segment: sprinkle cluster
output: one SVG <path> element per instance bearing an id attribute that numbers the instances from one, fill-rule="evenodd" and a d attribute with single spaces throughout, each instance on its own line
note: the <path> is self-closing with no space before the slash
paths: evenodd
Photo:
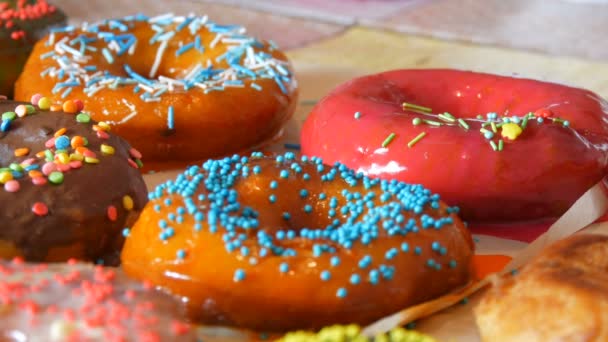
<path id="1" fill-rule="evenodd" d="M 150 284 L 142 284 L 129 279 L 114 269 L 76 263 L 73 259 L 62 265 L 26 264 L 20 259 L 15 259 L 11 262 L 0 260 L 0 312 L 3 318 L 0 324 L 0 330 L 17 333 L 27 340 L 78 341 L 144 341 L 153 342 L 177 337 L 181 340 L 196 341 L 192 330 L 189 325 L 178 320 L 172 299 L 160 295 L 153 290 Z"/>
<path id="2" fill-rule="evenodd" d="M 368 338 L 361 334 L 360 328 L 355 325 L 339 326 L 341 325 L 336 325 L 323 328 L 317 333 L 302 331 L 287 333 L 279 342 L 435 342 L 435 338 L 413 331 L 407 330 L 403 328 L 395 328 L 387 333 L 378 335 L 373 338 Z"/>
<path id="3" fill-rule="evenodd" d="M 249 157 L 235 155 L 226 159 L 206 161 L 201 167 L 195 166 L 191 167 L 173 181 L 162 184 L 148 194 L 155 212 L 168 212 L 157 223 L 159 240 L 169 242 L 176 234 L 175 226 L 183 223 L 186 216 L 193 218 L 195 233 L 204 229 L 222 235 L 226 251 L 241 255 L 252 266 L 257 265 L 260 260 L 267 257 L 284 258 L 276 272 L 289 275 L 293 266 L 290 262 L 299 252 L 290 247 L 291 241 L 308 241 L 309 250 L 304 252 L 315 258 L 331 256 L 329 268 L 320 273 L 320 282 L 330 281 L 332 269 L 340 266 L 339 249 L 350 249 L 357 245 L 370 245 L 382 235 L 395 236 L 405 236 L 425 230 L 440 230 L 445 226 L 453 223 L 452 213 L 457 212 L 457 208 L 440 209 L 440 197 L 419 185 L 412 185 L 401 182 L 372 179 L 351 170 L 339 163 L 331 167 L 323 164 L 320 158 L 306 156 L 296 157 L 293 152 L 287 152 L 272 159 L 256 151 Z M 267 189 L 260 189 L 268 192 L 268 206 L 272 207 L 288 194 L 281 193 L 281 184 L 291 179 L 301 180 L 303 185 L 299 193 L 301 207 L 278 213 L 286 223 L 285 227 L 298 226 L 299 222 L 288 222 L 296 215 L 314 214 L 317 207 L 325 207 L 331 224 L 323 226 L 299 227 L 298 229 L 267 227 L 258 218 L 258 211 L 254 208 L 242 205 L 235 187 L 237 183 L 264 173 L 266 167 L 278 170 L 278 178 L 270 181 Z M 337 289 L 336 296 L 342 298 L 348 296 L 348 287 L 367 282 L 375 285 L 393 279 L 397 270 L 392 264 L 393 260 L 401 254 L 421 255 L 423 249 L 431 250 L 437 258 L 420 261 L 433 270 L 457 267 L 456 261 L 439 262 L 449 251 L 436 241 L 426 246 L 410 246 L 406 241 L 389 249 L 382 260 L 373 260 L 370 255 L 364 255 L 358 263 L 358 270 L 354 272 L 347 283 Z M 325 183 L 338 182 L 343 186 L 341 192 L 333 194 L 323 192 L 323 186 L 307 187 L 306 183 L 314 179 Z M 247 281 L 246 270 L 240 268 L 234 271 L 234 282 Z M 173 212 L 163 208 L 173 206 L 172 196 L 180 196 L 184 204 Z M 188 257 L 185 247 L 182 254 L 178 258 Z"/>
<path id="4" fill-rule="evenodd" d="M 0 27 L 9 30 L 11 39 L 16 40 L 20 40 L 26 38 L 26 32 L 19 23 L 21 21 L 27 21 L 39 19 L 56 12 L 56 8 L 48 4 L 46 0 L 38 0 L 31 4 L 25 0 L 18 0 L 16 5 L 13 9 L 8 2 L 0 2 Z"/>
<path id="5" fill-rule="evenodd" d="M 63 184 L 65 175 L 73 170 L 79 169 L 87 165 L 95 165 L 100 163 L 99 154 L 106 155 L 113 155 L 115 151 L 114 147 L 107 143 L 102 143 L 99 150 L 95 151 L 89 148 L 89 143 L 86 137 L 72 134 L 66 126 L 55 131 L 45 143 L 44 148 L 39 151 L 32 151 L 26 147 L 15 147 L 13 154 L 17 161 L 4 166 L 0 165 L 0 182 L 3 186 L 5 191 L 14 193 L 19 191 L 23 182 L 29 179 L 35 186 L 54 185 Z M 9 133 L 14 121 L 31 115 L 35 115 L 41 111 L 63 111 L 74 116 L 75 120 L 79 123 L 90 126 L 100 140 L 104 141 L 109 139 L 110 126 L 103 122 L 92 124 L 91 119 L 87 114 L 80 112 L 84 108 L 81 100 L 69 100 L 60 105 L 52 105 L 50 98 L 37 94 L 31 98 L 31 104 L 18 104 L 13 111 L 1 113 L 0 131 L 4 134 Z M 128 161 L 132 167 L 139 168 L 143 165 L 140 160 L 141 155 L 136 149 L 131 149 Z M 32 207 L 32 211 L 35 215 L 44 216 L 49 212 L 47 205 L 42 202 L 35 202 Z M 126 210 L 133 210 L 133 199 L 126 194 L 123 199 L 123 203 Z M 115 206 L 109 206 L 107 211 L 109 219 L 114 222 L 117 218 L 117 211 Z"/>
<path id="6" fill-rule="evenodd" d="M 402 103 L 403 110 L 422 114 L 428 118 L 422 119 L 419 117 L 412 119 L 412 124 L 416 126 L 423 125 L 436 127 L 443 126 L 448 126 L 459 127 L 467 131 L 471 129 L 471 124 L 476 123 L 480 126 L 479 131 L 482 137 L 486 139 L 490 147 L 495 151 L 502 151 L 504 147 L 505 141 L 514 141 L 521 135 L 528 126 L 529 122 L 534 121 L 538 124 L 551 123 L 559 125 L 563 127 L 570 127 L 570 122 L 561 118 L 555 117 L 553 112 L 547 108 L 542 108 L 526 114 L 522 116 L 512 115 L 500 115 L 494 112 L 483 115 L 479 115 L 474 119 L 468 119 L 458 118 L 449 113 L 433 114 L 431 108 L 408 103 Z M 408 143 L 408 147 L 412 147 L 426 136 L 428 132 L 422 132 Z M 394 132 L 388 138 L 394 139 Z M 382 147 L 386 147 L 384 143 Z"/>
<path id="7" fill-rule="evenodd" d="M 128 86 L 146 102 L 158 102 L 165 93 L 186 91 L 197 88 L 206 94 L 231 88 L 249 87 L 259 91 L 263 88 L 254 81 L 261 79 L 273 79 L 283 93 L 287 93 L 289 84 L 292 80 L 292 75 L 287 66 L 286 62 L 275 58 L 263 49 L 275 50 L 274 43 L 267 45 L 252 37 L 246 35 L 246 31 L 243 27 L 234 25 L 220 25 L 211 21 L 205 16 L 177 16 L 168 14 L 155 17 L 140 15 L 129 16 L 119 19 L 106 20 L 93 24 L 86 24 L 79 28 L 71 26 L 52 30 L 46 43 L 55 49 L 41 55 L 42 59 L 51 58 L 55 64 L 42 71 L 41 76 L 49 76 L 58 80 L 52 92 L 66 98 L 75 87 L 81 87 L 90 98 L 103 89 L 119 89 L 123 86 Z M 119 75 L 110 73 L 101 66 L 90 63 L 92 55 L 101 55 L 109 65 L 117 63 L 116 58 L 126 55 L 137 55 L 137 47 L 144 44 L 150 45 L 156 48 L 156 56 L 147 75 L 142 75 L 131 66 L 128 59 L 120 62 L 125 74 Z M 181 78 L 172 78 L 158 73 L 160 64 L 170 49 L 169 46 L 180 46 L 174 53 L 178 58 L 187 54 L 196 54 L 198 62 Z M 136 25 L 148 25 L 156 33 L 148 41 L 141 41 L 132 31 Z M 206 57 L 206 50 L 223 47 L 226 52 L 213 59 Z M 208 32 L 215 36 L 207 46 L 201 39 L 201 35 Z M 189 32 L 188 39 L 184 40 L 177 35 L 182 31 Z M 134 108 L 132 113 L 124 118 L 130 118 L 137 114 Z"/>

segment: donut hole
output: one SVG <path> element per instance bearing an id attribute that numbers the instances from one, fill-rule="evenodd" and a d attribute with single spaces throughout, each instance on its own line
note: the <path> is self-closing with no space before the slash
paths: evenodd
<path id="1" fill-rule="evenodd" d="M 256 211 L 258 215 L 258 221 L 263 225 L 262 229 L 273 234 L 279 231 L 291 231 L 299 232 L 304 229 L 319 229 L 328 226 L 333 220 L 329 214 L 329 198 L 336 195 L 333 189 L 334 185 L 330 186 L 325 186 L 316 174 L 310 173 L 311 177 L 307 182 L 302 179 L 302 175 L 291 171 L 287 178 L 281 178 L 278 169 L 269 165 L 263 174 L 249 176 L 246 182 L 240 182 L 234 187 L 239 195 L 239 201 L 242 207 L 247 207 Z"/>

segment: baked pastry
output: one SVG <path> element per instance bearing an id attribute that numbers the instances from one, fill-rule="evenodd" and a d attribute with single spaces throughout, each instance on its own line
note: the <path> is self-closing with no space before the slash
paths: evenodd
<path id="1" fill-rule="evenodd" d="M 444 205 L 439 196 L 420 186 L 368 178 L 341 165 L 324 166 L 319 158 L 297 157 L 290 152 L 272 157 L 256 153 L 249 157 L 235 156 L 219 160 L 209 160 L 201 167 L 191 167 L 176 178 L 160 185 L 150 193 L 150 201 L 129 233 L 121 258 L 124 271 L 137 279 L 148 280 L 184 300 L 194 321 L 216 323 L 267 331 L 283 331 L 297 329 L 317 329 L 330 324 L 366 324 L 404 308 L 437 297 L 465 284 L 470 280 L 473 245 L 471 236 L 452 208 Z"/>
<path id="2" fill-rule="evenodd" d="M 580 234 L 561 240 L 544 250 L 518 273 L 514 276 L 505 277 L 488 290 L 475 310 L 476 319 L 483 340 L 495 342 L 520 341 L 538 342 L 576 341 L 595 342 L 608 341 L 608 237 L 594 234 Z"/>
<path id="3" fill-rule="evenodd" d="M 0 5 L 0 45 L 2 49 L 0 53 L 0 93 L 12 98 L 14 85 L 26 62 L 36 42 L 44 36 L 53 27 L 66 25 L 66 15 L 59 9 L 43 0 L 1 0 Z"/>
<path id="4" fill-rule="evenodd" d="M 112 341 L 133 342 L 157 342 L 175 340 L 192 342 L 197 341 L 195 329 L 185 322 L 179 306 L 170 296 L 156 291 L 150 285 L 135 281 L 125 276 L 120 270 L 87 264 L 81 264 L 74 262 L 51 264 L 29 264 L 20 259 L 16 259 L 11 262 L 0 260 L 0 341 L 6 342 L 29 341 L 46 341 L 69 342 L 73 341 L 102 342 Z"/>
<path id="5" fill-rule="evenodd" d="M 27 100 L 36 92 L 51 94 L 54 101 L 77 98 L 82 100 L 93 119 L 108 122 L 114 131 L 129 141 L 146 156 L 147 162 L 165 164 L 172 161 L 188 162 L 227 155 L 267 142 L 282 132 L 283 126 L 294 112 L 297 95 L 297 85 L 291 67 L 284 54 L 272 44 L 247 36 L 244 28 L 237 25 L 221 25 L 213 22 L 205 16 L 175 16 L 168 14 L 154 17 L 137 15 L 105 20 L 99 23 L 56 30 L 37 44 L 21 76 L 15 86 L 16 99 Z"/>
<path id="6" fill-rule="evenodd" d="M 124 140 L 109 131 L 109 125 L 93 122 L 88 115 L 78 112 L 78 104 L 68 100 L 61 105 L 51 105 L 50 98 L 35 95 L 30 103 L 0 100 L 0 186 L 0 202 L 2 206 L 0 213 L 0 258 L 22 257 L 29 261 L 64 261 L 71 258 L 114 264 L 118 263 L 118 254 L 124 241 L 123 230 L 134 222 L 147 201 L 147 190 L 139 168 L 141 155 Z"/>
<path id="7" fill-rule="evenodd" d="M 508 222 L 549 219 L 559 217 L 583 194 L 606 175 L 608 163 L 608 104 L 597 95 L 586 90 L 535 80 L 453 70 L 396 70 L 355 79 L 338 87 L 317 104 L 307 118 L 301 133 L 302 153 L 321 157 L 330 164 L 338 161 L 369 176 L 421 184 L 442 195 L 447 204 L 460 207 L 462 219 L 472 222 Z"/>

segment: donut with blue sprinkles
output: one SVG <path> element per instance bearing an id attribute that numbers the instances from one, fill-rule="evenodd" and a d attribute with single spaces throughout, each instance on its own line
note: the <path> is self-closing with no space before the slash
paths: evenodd
<path id="1" fill-rule="evenodd" d="M 297 85 L 292 68 L 286 56 L 272 43 L 249 36 L 245 28 L 238 25 L 223 25 L 213 22 L 206 16 L 165 14 L 153 17 L 135 15 L 78 26 L 70 26 L 54 29 L 43 39 L 37 43 L 15 87 L 15 98 L 28 99 L 37 91 L 52 95 L 52 102 L 61 102 L 75 98 L 82 99 L 92 119 L 108 122 L 116 133 L 127 139 L 153 163 L 162 163 L 166 161 L 192 161 L 228 155 L 265 143 L 280 134 L 283 126 L 293 113 L 297 98 Z"/>
<path id="2" fill-rule="evenodd" d="M 266 331 L 283 331 L 297 329 L 316 329 L 333 324 L 366 324 L 411 305 L 434 299 L 470 281 L 473 249 L 471 234 L 457 215 L 459 209 L 446 206 L 437 195 L 420 185 L 369 178 L 340 164 L 329 166 L 316 157 L 298 156 L 291 152 L 270 156 L 255 152 L 248 156 L 236 155 L 189 168 L 172 180 L 158 186 L 149 193 L 149 201 L 137 223 L 131 229 L 121 256 L 122 266 L 130 276 L 151 282 L 184 300 L 192 320 L 204 323 L 232 325 Z"/>

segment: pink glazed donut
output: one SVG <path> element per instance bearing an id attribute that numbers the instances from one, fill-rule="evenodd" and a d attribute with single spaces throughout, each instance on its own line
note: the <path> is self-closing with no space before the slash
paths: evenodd
<path id="1" fill-rule="evenodd" d="M 592 92 L 562 85 L 533 80 L 454 70 L 397 70 L 354 79 L 338 87 L 315 106 L 305 122 L 301 133 L 302 153 L 321 157 L 327 163 L 339 162 L 368 175 L 422 184 L 438 194 L 449 204 L 460 206 L 463 219 L 475 222 L 509 222 L 548 219 L 560 216 L 587 190 L 605 176 L 608 162 L 608 103 Z"/>

